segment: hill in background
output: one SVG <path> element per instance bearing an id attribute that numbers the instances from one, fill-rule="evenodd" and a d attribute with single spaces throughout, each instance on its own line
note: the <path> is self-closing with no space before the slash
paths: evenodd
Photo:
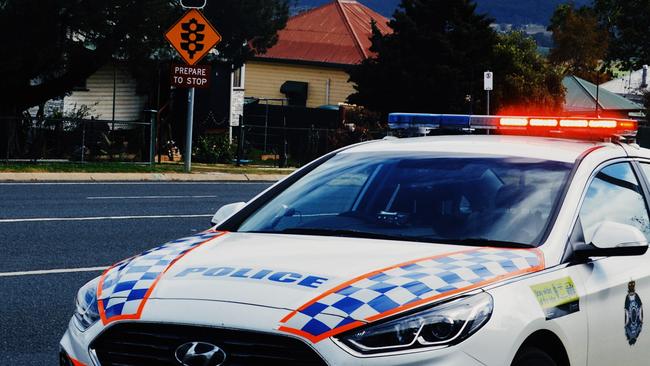
<path id="1" fill-rule="evenodd" d="M 554 10 L 558 4 L 570 2 L 566 0 L 476 0 L 479 6 L 479 11 L 486 13 L 495 19 L 497 23 L 505 23 L 518 25 L 529 24 L 547 24 Z M 364 4 L 387 17 L 391 17 L 401 0 L 358 0 Z M 332 0 L 298 0 L 298 9 L 301 10 L 322 5 Z M 578 6 L 590 4 L 592 0 L 576 0 L 572 1 Z"/>

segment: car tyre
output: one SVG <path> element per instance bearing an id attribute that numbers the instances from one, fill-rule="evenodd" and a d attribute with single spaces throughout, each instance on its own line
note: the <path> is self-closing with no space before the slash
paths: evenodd
<path id="1" fill-rule="evenodd" d="M 538 348 L 532 347 L 525 347 L 518 352 L 511 366 L 557 366 L 557 364 L 553 358 L 548 354 L 542 350 Z"/>

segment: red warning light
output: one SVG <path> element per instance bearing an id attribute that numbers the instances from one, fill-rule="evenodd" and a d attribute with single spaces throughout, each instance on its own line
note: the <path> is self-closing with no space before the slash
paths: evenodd
<path id="1" fill-rule="evenodd" d="M 635 135 L 638 128 L 638 123 L 633 120 L 604 118 L 595 119 L 573 118 L 533 117 L 508 117 L 499 117 L 499 128 L 501 131 L 515 133 L 529 132 L 530 135 L 541 134 L 545 135 L 554 134 L 562 134 L 579 137 L 585 135 L 597 137 L 610 137 L 618 135 L 623 136 Z"/>

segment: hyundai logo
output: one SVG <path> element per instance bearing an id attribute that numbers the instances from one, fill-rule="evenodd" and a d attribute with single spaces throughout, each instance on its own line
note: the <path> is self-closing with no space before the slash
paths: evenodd
<path id="1" fill-rule="evenodd" d="M 219 366 L 225 363 L 227 355 L 220 347 L 209 343 L 201 342 L 188 342 L 178 347 L 175 352 L 175 357 L 180 364 L 184 366 Z"/>

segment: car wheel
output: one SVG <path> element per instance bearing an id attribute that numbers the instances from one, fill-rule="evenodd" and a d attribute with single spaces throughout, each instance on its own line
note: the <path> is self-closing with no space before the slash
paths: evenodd
<path id="1" fill-rule="evenodd" d="M 518 352 L 511 366 L 557 366 L 557 364 L 550 355 L 543 351 L 537 348 L 533 347 L 525 347 Z"/>

